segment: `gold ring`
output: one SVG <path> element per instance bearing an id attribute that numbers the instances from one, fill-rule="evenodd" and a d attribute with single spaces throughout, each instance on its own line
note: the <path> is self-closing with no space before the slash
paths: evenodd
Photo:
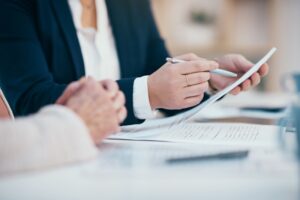
<path id="1" fill-rule="evenodd" d="M 186 83 L 186 87 L 189 87 L 190 86 L 188 77 L 187 76 L 189 75 L 185 75 Z"/>

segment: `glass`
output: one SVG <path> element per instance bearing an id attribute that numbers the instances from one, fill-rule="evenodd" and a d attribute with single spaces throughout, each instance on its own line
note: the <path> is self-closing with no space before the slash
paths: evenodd
<path id="1" fill-rule="evenodd" d="M 285 120 L 285 126 L 289 127 L 288 128 L 288 129 L 293 130 L 296 134 L 297 142 L 298 146 L 297 155 L 299 162 L 300 160 L 300 72 L 298 73 L 294 73 L 285 75 L 283 78 L 283 86 L 284 90 L 292 95 L 292 103 L 290 107 L 290 110 L 288 120 Z M 284 143 L 287 141 L 283 141 Z"/>

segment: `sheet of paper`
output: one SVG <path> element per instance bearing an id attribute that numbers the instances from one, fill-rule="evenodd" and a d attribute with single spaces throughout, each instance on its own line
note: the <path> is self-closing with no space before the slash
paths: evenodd
<path id="1" fill-rule="evenodd" d="M 247 72 L 240 78 L 235 82 L 230 85 L 216 94 L 210 97 L 209 99 L 190 110 L 180 114 L 172 117 L 154 120 L 148 121 L 142 125 L 138 127 L 134 127 L 138 129 L 143 129 L 155 127 L 162 127 L 162 126 L 178 124 L 185 121 L 189 120 L 191 118 L 200 111 L 212 104 L 227 94 L 246 80 L 252 75 L 259 70 L 260 67 L 269 60 L 276 51 L 278 49 L 274 48 L 273 48 L 258 62 Z M 128 127 L 129 130 L 132 127 Z M 126 126 L 125 129 L 126 131 Z"/>
<path id="2" fill-rule="evenodd" d="M 112 137 L 112 139 L 136 140 L 139 141 L 152 141 L 171 142 L 180 143 L 203 144 L 226 145 L 254 146 L 262 146 L 266 147 L 273 146 L 277 146 L 279 132 L 283 130 L 277 126 L 257 125 L 250 124 L 228 123 L 183 123 L 181 124 L 175 125 L 163 128 L 155 129 L 151 130 L 121 133 Z"/>

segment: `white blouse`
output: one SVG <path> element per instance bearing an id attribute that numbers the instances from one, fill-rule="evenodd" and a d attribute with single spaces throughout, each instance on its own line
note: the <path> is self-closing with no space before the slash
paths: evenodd
<path id="1" fill-rule="evenodd" d="M 97 80 L 110 79 L 116 80 L 120 79 L 120 66 L 117 53 L 115 41 L 108 15 L 105 0 L 96 0 L 97 18 L 97 30 L 93 28 L 83 28 L 81 22 L 82 6 L 80 0 L 67 0 L 71 9 L 72 14 L 83 57 L 85 69 L 85 74 L 94 78 Z M 152 111 L 149 100 L 148 91 L 148 76 L 144 76 L 136 79 L 134 82 L 133 95 L 133 104 L 135 116 L 140 119 L 150 119 L 155 117 L 156 112 Z"/>

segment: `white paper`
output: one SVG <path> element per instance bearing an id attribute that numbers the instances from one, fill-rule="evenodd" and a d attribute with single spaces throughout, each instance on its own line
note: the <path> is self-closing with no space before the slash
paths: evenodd
<path id="1" fill-rule="evenodd" d="M 267 62 L 276 51 L 278 49 L 274 48 L 273 48 L 258 62 L 247 72 L 239 79 L 235 82 L 230 85 L 216 94 L 210 97 L 209 99 L 192 109 L 172 117 L 165 118 L 148 121 L 145 123 L 136 127 L 135 126 L 135 130 L 140 129 L 140 130 L 144 130 L 148 128 L 158 127 L 162 127 L 168 125 L 172 125 L 181 123 L 187 121 L 200 111 L 212 104 L 227 94 L 246 80 L 251 77 L 254 73 L 258 71 L 263 64 Z M 128 127 L 128 131 L 129 130 L 133 127 Z M 124 127 L 124 130 L 126 130 L 126 127 Z"/>
<path id="2" fill-rule="evenodd" d="M 121 133 L 112 137 L 112 138 L 117 139 L 131 140 L 144 141 L 150 141 L 173 142 L 180 143 L 203 144 L 225 145 L 258 146 L 276 146 L 278 142 L 279 131 L 282 131 L 280 127 L 277 126 L 263 125 L 243 124 L 235 123 L 184 123 L 175 125 L 164 128 L 154 129 L 153 130 Z"/>

